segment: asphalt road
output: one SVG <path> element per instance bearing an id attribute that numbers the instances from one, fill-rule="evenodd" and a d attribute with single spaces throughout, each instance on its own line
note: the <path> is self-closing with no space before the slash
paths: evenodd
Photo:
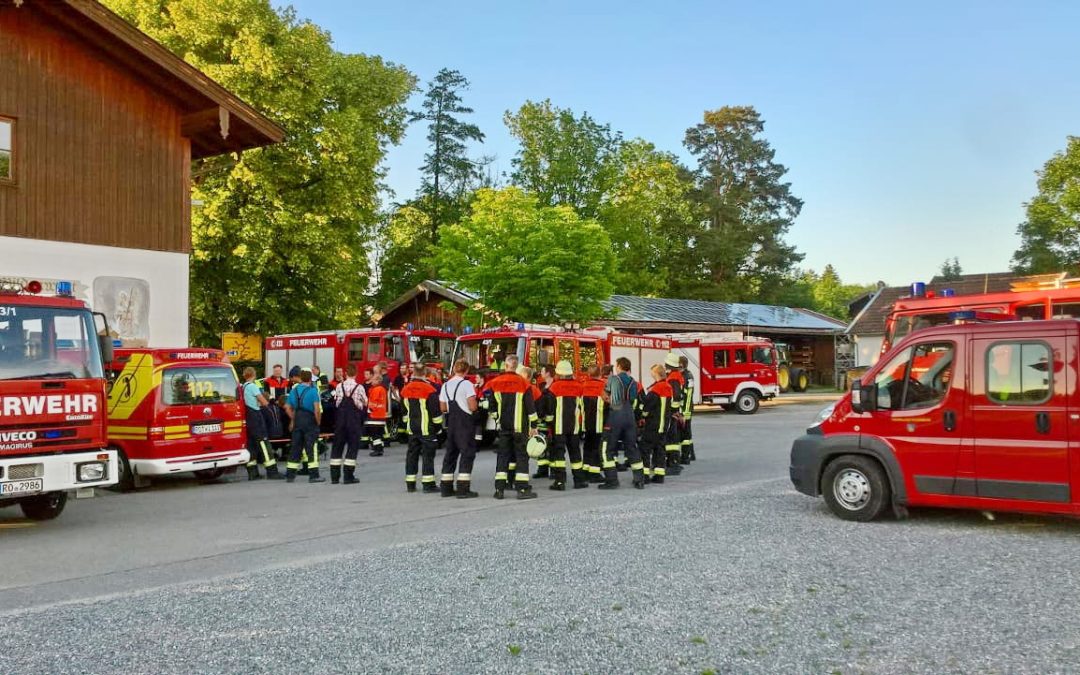
<path id="1" fill-rule="evenodd" d="M 78 501 L 56 522 L 27 527 L 13 516 L 0 522 L 0 672 L 381 672 L 436 673 L 511 672 L 1066 672 L 1080 665 L 1080 575 L 1076 543 L 1080 526 L 1069 520 L 1009 517 L 990 522 L 971 512 L 917 511 L 909 521 L 854 524 L 833 518 L 819 501 L 794 493 L 786 479 L 787 448 L 818 408 L 808 405 L 764 409 L 756 416 L 714 415 L 695 418 L 700 459 L 682 476 L 646 490 L 548 492 L 540 481 L 540 499 L 525 502 L 491 500 L 489 480 L 480 483 L 481 499 L 462 501 L 404 492 L 400 446 L 387 457 L 363 462 L 359 487 L 231 481 L 208 486 L 175 479 L 145 492 Z M 492 454 L 484 452 L 475 474 L 491 476 Z"/>

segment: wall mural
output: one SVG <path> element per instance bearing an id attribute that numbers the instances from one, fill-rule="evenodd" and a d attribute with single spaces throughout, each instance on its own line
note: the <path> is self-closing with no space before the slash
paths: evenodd
<path id="1" fill-rule="evenodd" d="M 93 306 L 95 310 L 104 314 L 108 319 L 110 331 L 114 338 L 119 339 L 124 347 L 138 347 L 147 346 L 149 339 L 150 286 L 148 281 L 142 279 L 123 277 L 96 277 L 93 283 Z"/>

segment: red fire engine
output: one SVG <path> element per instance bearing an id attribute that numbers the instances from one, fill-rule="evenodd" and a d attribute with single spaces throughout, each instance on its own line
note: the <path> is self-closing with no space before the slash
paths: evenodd
<path id="1" fill-rule="evenodd" d="M 553 327 L 518 323 L 483 330 L 475 333 L 466 327 L 465 334 L 458 337 L 451 361 L 464 358 L 473 367 L 487 367 L 501 370 L 504 359 L 509 355 L 517 355 L 521 364 L 536 369 L 544 365 L 553 365 L 561 360 L 571 361 L 578 376 L 584 376 L 590 367 L 608 362 L 607 344 L 603 336 L 588 332 L 578 333 L 563 331 Z"/>
<path id="2" fill-rule="evenodd" d="M 112 375 L 108 399 L 108 437 L 110 446 L 119 450 L 119 483 L 123 490 L 141 486 L 149 477 L 193 471 L 196 477 L 207 480 L 217 478 L 228 469 L 248 462 L 249 453 L 245 446 L 244 411 L 238 396 L 239 384 L 234 370 L 220 349 L 143 349 L 117 349 L 113 361 L 107 368 Z"/>
<path id="3" fill-rule="evenodd" d="M 106 449 L 103 356 L 111 357 L 112 343 L 107 335 L 99 336 L 94 317 L 84 302 L 75 299 L 71 282 L 57 282 L 55 296 L 41 295 L 42 285 L 34 280 L 22 288 L 15 285 L 0 285 L 0 506 L 19 504 L 26 517 L 42 520 L 57 517 L 65 507 L 69 491 L 91 494 L 90 488 L 114 484 L 117 479 L 117 454 Z"/>
<path id="4" fill-rule="evenodd" d="M 448 367 L 456 336 L 448 329 L 430 328 L 414 328 L 410 325 L 402 329 L 360 329 L 283 335 L 270 337 L 265 340 L 265 362 L 267 374 L 276 363 L 282 365 L 287 373 L 294 365 L 306 368 L 316 365 L 330 378 L 335 368 L 353 364 L 359 369 L 369 368 L 380 362 L 387 362 L 390 377 L 395 378 L 402 369 L 421 359 L 431 362 L 437 367 Z"/>

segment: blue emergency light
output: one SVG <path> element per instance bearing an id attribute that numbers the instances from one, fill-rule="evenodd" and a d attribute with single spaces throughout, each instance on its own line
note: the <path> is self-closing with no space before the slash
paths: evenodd
<path id="1" fill-rule="evenodd" d="M 410 331 L 414 330 L 414 325 L 411 323 L 407 323 L 406 328 L 409 332 Z"/>
<path id="2" fill-rule="evenodd" d="M 941 291 L 941 297 L 946 297 L 948 298 L 955 297 L 955 290 L 951 288 L 946 288 Z"/>
<path id="3" fill-rule="evenodd" d="M 524 331 L 525 329 L 525 324 L 522 322 L 518 322 L 516 325 L 516 329 L 520 331 Z"/>
<path id="4" fill-rule="evenodd" d="M 464 335 L 468 335 L 472 333 L 473 331 L 472 327 L 470 326 L 465 326 L 463 329 L 463 333 Z"/>
<path id="5" fill-rule="evenodd" d="M 925 297 L 926 293 L 926 284 L 923 282 L 914 282 L 911 286 L 911 297 Z"/>
<path id="6" fill-rule="evenodd" d="M 56 296 L 71 297 L 73 296 L 73 283 L 70 281 L 58 281 L 56 284 Z"/>
<path id="7" fill-rule="evenodd" d="M 977 312 L 974 310 L 965 310 L 948 313 L 948 320 L 954 323 L 966 321 L 974 321 L 977 317 Z"/>

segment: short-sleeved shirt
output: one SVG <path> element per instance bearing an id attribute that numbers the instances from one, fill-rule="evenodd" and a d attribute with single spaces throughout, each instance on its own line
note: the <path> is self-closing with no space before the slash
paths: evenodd
<path id="1" fill-rule="evenodd" d="M 469 381 L 459 376 L 455 375 L 442 386 L 439 395 L 439 401 L 449 404 L 451 397 L 463 411 L 469 412 L 468 398 L 477 396 L 474 385 Z"/>
<path id="2" fill-rule="evenodd" d="M 624 405 L 631 404 L 637 396 L 637 383 L 628 373 L 620 373 L 609 376 L 605 387 L 605 391 L 608 395 L 610 399 L 611 408 L 615 410 L 621 410 Z"/>
<path id="3" fill-rule="evenodd" d="M 261 407 L 258 401 L 258 397 L 263 394 L 261 387 L 256 382 L 246 382 L 243 386 L 243 396 L 246 407 L 253 410 L 257 410 Z"/>
<path id="4" fill-rule="evenodd" d="M 320 396 L 315 386 L 310 384 L 298 384 L 292 388 L 287 399 L 287 405 L 291 406 L 294 411 L 304 410 L 313 414 L 320 404 Z"/>

